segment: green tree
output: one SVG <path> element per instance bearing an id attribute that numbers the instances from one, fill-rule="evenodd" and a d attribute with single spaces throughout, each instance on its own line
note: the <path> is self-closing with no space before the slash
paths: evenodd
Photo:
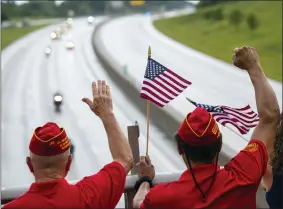
<path id="1" fill-rule="evenodd" d="M 223 20 L 224 16 L 221 8 L 217 8 L 219 9 L 214 10 L 212 14 L 214 15 L 212 16 L 215 21 L 218 21 Z"/>
<path id="2" fill-rule="evenodd" d="M 229 22 L 233 25 L 237 27 L 240 25 L 243 20 L 243 15 L 241 11 L 236 9 L 232 11 L 229 16 Z"/>
<path id="3" fill-rule="evenodd" d="M 205 19 L 218 21 L 223 20 L 224 16 L 221 8 L 217 8 L 219 9 L 209 10 L 205 12 L 204 12 L 203 16 Z"/>
<path id="4" fill-rule="evenodd" d="M 1 13 L 1 22 L 9 20 L 8 16 L 4 13 L 2 11 Z"/>
<path id="5" fill-rule="evenodd" d="M 250 13 L 247 18 L 246 21 L 250 30 L 256 30 L 259 26 L 259 21 L 256 15 L 252 13 Z"/>

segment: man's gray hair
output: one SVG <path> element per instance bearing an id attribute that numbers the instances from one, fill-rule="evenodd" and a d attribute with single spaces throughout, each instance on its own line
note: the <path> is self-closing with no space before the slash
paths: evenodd
<path id="1" fill-rule="evenodd" d="M 68 161 L 68 157 L 70 154 L 70 149 L 68 149 L 68 150 L 58 155 L 54 156 L 40 156 L 35 154 L 31 152 L 30 153 L 31 162 L 35 170 L 48 169 L 64 169 Z"/>

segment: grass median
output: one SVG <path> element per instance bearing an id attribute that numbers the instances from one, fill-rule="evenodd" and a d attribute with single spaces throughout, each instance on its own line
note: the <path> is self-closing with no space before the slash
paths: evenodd
<path id="1" fill-rule="evenodd" d="M 14 41 L 34 31 L 44 27 L 48 25 L 49 24 L 42 24 L 44 25 L 30 26 L 32 27 L 14 28 L 3 28 L 1 32 L 1 49 L 5 49 L 5 47 L 6 47 Z"/>
<path id="2" fill-rule="evenodd" d="M 158 20 L 154 22 L 156 28 L 168 36 L 188 46 L 196 49 L 209 55 L 228 62 L 231 63 L 231 57 L 234 48 L 244 45 L 248 45 L 256 47 L 260 56 L 261 63 L 267 76 L 271 78 L 282 82 L 282 2 L 270 1 L 245 1 L 240 2 L 232 2 L 222 3 L 218 5 L 198 9 L 196 13 L 179 17 Z M 231 12 L 236 10 L 240 11 L 243 15 L 241 24 L 237 27 L 229 22 L 229 17 Z M 220 8 L 222 11 L 223 19 L 217 21 L 204 18 L 204 14 L 207 14 L 208 11 L 214 11 Z M 250 30 L 246 21 L 247 16 L 252 13 L 255 15 L 259 23 L 257 30 Z"/>

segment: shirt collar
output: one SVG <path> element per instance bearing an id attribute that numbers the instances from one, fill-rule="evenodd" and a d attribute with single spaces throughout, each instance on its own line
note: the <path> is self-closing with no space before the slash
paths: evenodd
<path id="1" fill-rule="evenodd" d="M 49 191 L 59 186 L 60 185 L 64 184 L 68 184 L 68 182 L 63 178 L 58 179 L 44 182 L 37 182 L 33 183 L 30 187 L 29 192 L 40 192 Z"/>
<path id="2" fill-rule="evenodd" d="M 192 167 L 194 175 L 199 176 L 209 176 L 213 175 L 213 174 L 215 170 L 215 166 L 217 166 L 217 171 L 221 170 L 220 169 L 220 167 L 217 163 L 217 165 L 213 164 L 204 164 L 200 165 Z M 192 178 L 191 175 L 190 169 L 189 168 L 183 172 L 180 177 L 179 180 L 188 180 Z"/>

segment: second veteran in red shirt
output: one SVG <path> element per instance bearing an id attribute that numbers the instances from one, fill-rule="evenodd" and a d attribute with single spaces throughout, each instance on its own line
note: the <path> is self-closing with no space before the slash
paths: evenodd
<path id="1" fill-rule="evenodd" d="M 192 112 L 188 114 L 175 135 L 179 152 L 183 159 L 188 169 L 183 172 L 179 180 L 169 183 L 159 184 L 151 188 L 155 173 L 149 157 L 142 157 L 138 166 L 140 179 L 136 183 L 136 194 L 133 203 L 134 208 L 197 208 L 256 208 L 256 193 L 262 177 L 266 172 L 268 156 L 273 149 L 273 143 L 280 117 L 280 110 L 276 97 L 261 68 L 258 55 L 255 49 L 247 46 L 235 49 L 235 52 L 232 57 L 234 65 L 248 72 L 255 91 L 257 108 L 259 116 L 259 121 L 256 127 L 253 131 L 251 139 L 246 147 L 233 158 L 221 170 L 218 164 L 218 159 L 222 144 L 222 135 L 215 120 L 210 113 L 203 108 L 197 108 Z"/>
<path id="2" fill-rule="evenodd" d="M 256 193 L 262 176 L 266 168 L 267 160 L 267 152 L 264 144 L 257 140 L 251 140 L 248 146 L 243 150 L 221 169 L 217 163 L 222 144 L 222 137 L 217 124 L 210 113 L 203 108 L 196 108 L 192 113 L 188 114 L 175 136 L 178 144 L 179 150 L 188 168 L 187 170 L 183 172 L 179 180 L 174 182 L 156 185 L 147 194 L 140 206 L 140 208 L 238 208 L 244 207 L 249 208 L 256 208 Z"/>

